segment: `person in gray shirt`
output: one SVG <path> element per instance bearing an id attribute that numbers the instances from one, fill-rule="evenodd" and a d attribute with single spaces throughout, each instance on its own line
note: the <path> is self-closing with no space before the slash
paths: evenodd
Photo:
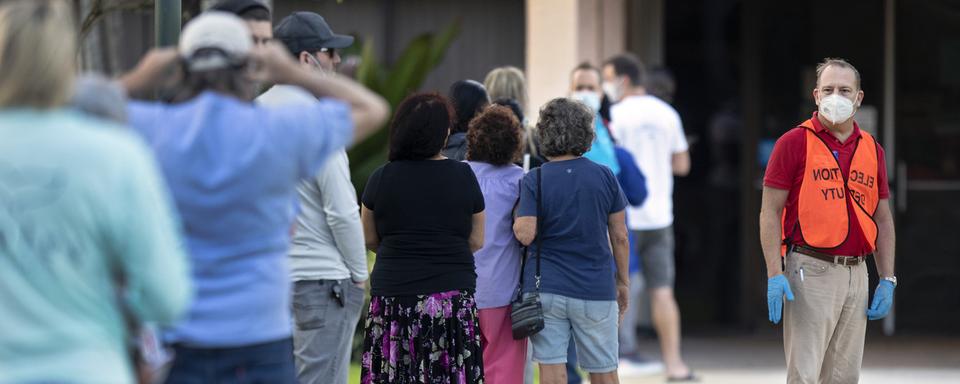
<path id="1" fill-rule="evenodd" d="M 290 252 L 290 268 L 294 283 L 293 306 L 295 325 L 293 332 L 295 362 L 299 383 L 347 383 L 353 335 L 364 303 L 365 289 L 368 273 L 364 241 L 356 193 L 350 179 L 347 153 L 342 150 L 331 156 L 315 179 L 302 181 L 298 188 L 299 209 Z M 282 20 L 273 33 L 304 66 L 336 77 L 335 68 L 340 61 L 337 50 L 353 44 L 353 37 L 334 34 L 321 16 L 311 12 L 296 12 Z M 290 104 L 311 100 L 311 96 L 299 88 L 276 84 L 256 100 L 262 104 Z"/>

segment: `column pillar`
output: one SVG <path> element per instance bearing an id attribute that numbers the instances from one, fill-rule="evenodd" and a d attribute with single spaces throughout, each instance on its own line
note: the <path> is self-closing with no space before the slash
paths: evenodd
<path id="1" fill-rule="evenodd" d="M 530 121 L 535 121 L 540 107 L 552 98 L 565 96 L 568 92 L 570 71 L 584 60 L 598 66 L 608 57 L 624 50 L 626 41 L 625 24 L 625 0 L 526 0 L 526 71 L 530 103 L 526 112 L 531 117 Z"/>

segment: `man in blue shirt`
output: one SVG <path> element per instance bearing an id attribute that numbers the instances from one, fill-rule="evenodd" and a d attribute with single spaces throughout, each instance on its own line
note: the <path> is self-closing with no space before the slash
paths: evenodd
<path id="1" fill-rule="evenodd" d="M 595 136 L 591 148 L 582 156 L 597 163 L 610 168 L 614 175 L 620 175 L 620 168 L 614 148 L 614 144 L 610 134 L 604 122 L 599 113 L 602 95 L 600 70 L 586 62 L 577 66 L 571 74 L 570 97 L 583 103 L 594 112 L 594 126 Z"/>
<path id="2" fill-rule="evenodd" d="M 295 200 L 298 180 L 315 176 L 328 156 L 354 140 L 362 140 L 383 123 L 388 113 L 385 100 L 349 80 L 333 76 L 322 77 L 300 67 L 280 45 L 274 43 L 253 47 L 248 28 L 235 16 L 224 12 L 207 12 L 186 25 L 177 51 L 159 50 L 149 53 L 135 70 L 120 79 L 129 92 L 147 91 L 164 82 L 168 68 L 181 59 L 185 70 L 173 103 L 131 102 L 128 109 L 130 123 L 154 150 L 183 220 L 198 295 L 187 319 L 168 331 L 166 338 L 176 346 L 177 356 L 170 378 L 170 382 L 217 382 L 236 379 L 235 375 L 272 383 L 294 383 L 290 323 L 290 281 L 286 258 L 292 214 L 290 203 Z M 250 75 L 253 68 L 261 69 L 253 76 L 268 83 L 297 85 L 324 100 L 284 107 L 260 107 L 251 102 L 257 85 Z"/>

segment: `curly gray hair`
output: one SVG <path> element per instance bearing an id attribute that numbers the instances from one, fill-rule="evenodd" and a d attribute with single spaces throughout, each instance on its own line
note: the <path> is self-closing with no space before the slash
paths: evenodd
<path id="1" fill-rule="evenodd" d="M 537 129 L 540 140 L 542 154 L 548 157 L 554 157 L 566 155 L 580 156 L 589 150 L 594 139 L 595 134 L 593 125 L 594 117 L 593 112 L 585 105 L 577 101 L 566 98 L 555 98 L 544 105 L 541 109 Z"/>

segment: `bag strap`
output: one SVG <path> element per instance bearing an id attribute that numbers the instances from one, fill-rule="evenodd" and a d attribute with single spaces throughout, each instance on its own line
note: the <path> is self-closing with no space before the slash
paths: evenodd
<path id="1" fill-rule="evenodd" d="M 519 299 L 521 292 L 523 284 L 525 266 L 526 262 L 526 258 L 528 247 L 524 245 L 517 240 L 520 245 L 521 264 L 520 269 L 519 281 L 517 291 L 517 298 Z M 519 193 L 514 205 L 514 214 L 516 214 L 522 192 L 522 178 L 518 183 L 518 187 Z M 516 219 L 516 216 L 513 217 Z"/>
<path id="2" fill-rule="evenodd" d="M 541 259 L 542 239 L 543 229 L 542 231 L 543 220 L 542 199 L 543 201 L 542 188 L 542 168 L 537 168 L 537 220 L 535 237 L 537 245 L 536 248 L 536 258 L 535 287 L 539 293 L 541 280 Z"/>
<path id="3" fill-rule="evenodd" d="M 541 168 L 538 168 L 534 171 L 537 172 L 537 225 L 535 238 L 537 242 L 536 261 L 536 272 L 535 276 L 536 282 L 536 289 L 539 293 L 541 276 L 540 267 L 540 250 L 542 243 L 540 234 L 542 222 L 542 208 L 541 195 L 542 191 L 541 172 Z M 521 245 L 521 264 L 519 280 L 516 296 L 517 301 L 521 298 L 528 247 Z M 522 194 L 522 181 L 517 185 Z M 519 204 L 519 197 L 515 206 Z"/>

